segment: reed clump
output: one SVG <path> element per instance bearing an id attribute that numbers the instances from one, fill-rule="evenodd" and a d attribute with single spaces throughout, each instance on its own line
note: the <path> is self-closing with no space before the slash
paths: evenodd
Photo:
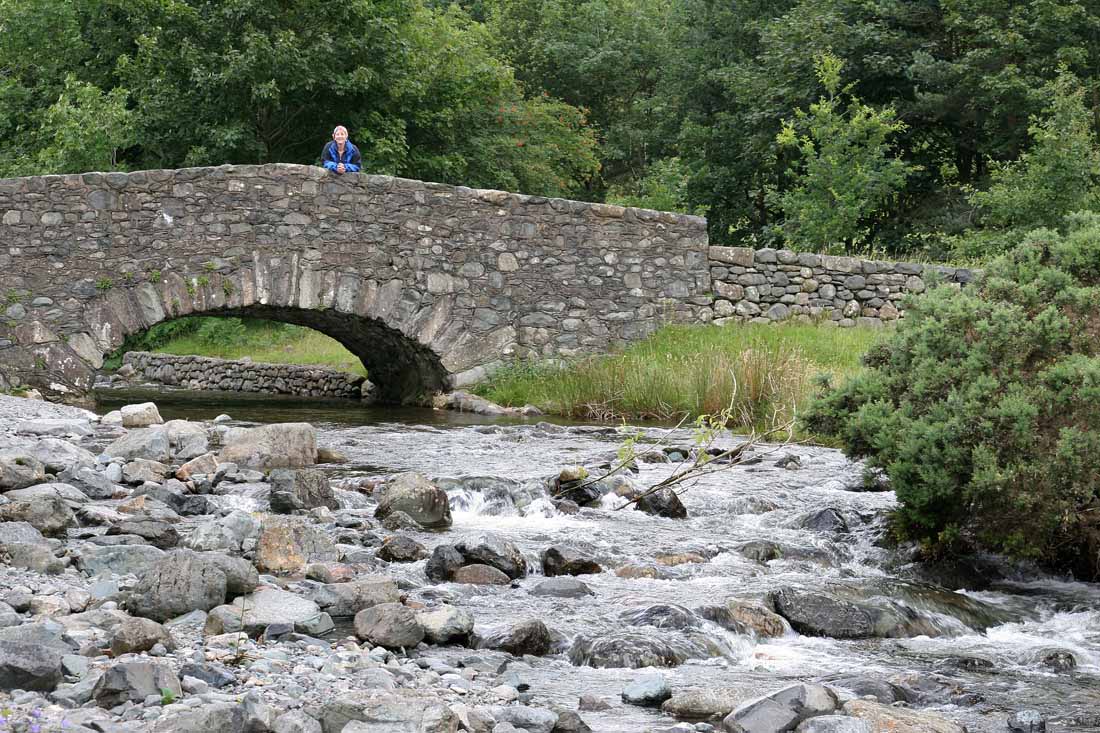
<path id="1" fill-rule="evenodd" d="M 493 401 L 513 405 L 530 403 L 557 414 L 580 419 L 615 420 L 670 420 L 716 413 L 732 405 L 734 418 L 741 427 L 752 428 L 790 419 L 812 396 L 814 375 L 824 372 L 843 377 L 860 371 L 860 357 L 880 334 L 868 329 L 836 329 L 804 324 L 768 325 L 749 324 L 722 326 L 670 326 L 619 353 L 558 364 L 519 364 L 499 372 L 477 391 Z"/>

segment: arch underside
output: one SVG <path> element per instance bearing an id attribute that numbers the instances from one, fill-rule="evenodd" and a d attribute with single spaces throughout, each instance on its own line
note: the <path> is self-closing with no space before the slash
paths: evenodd
<path id="1" fill-rule="evenodd" d="M 436 354 L 430 349 L 377 319 L 331 310 L 316 310 L 284 306 L 256 304 L 244 307 L 225 309 L 207 313 L 192 313 L 197 316 L 236 317 L 257 318 L 307 327 L 336 339 L 362 362 L 375 389 L 373 394 L 375 401 L 390 404 L 416 404 L 424 402 L 433 393 L 447 390 L 450 385 L 450 375 Z"/>

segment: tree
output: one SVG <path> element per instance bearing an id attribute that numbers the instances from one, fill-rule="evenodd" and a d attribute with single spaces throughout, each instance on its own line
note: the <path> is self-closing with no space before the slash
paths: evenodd
<path id="1" fill-rule="evenodd" d="M 79 81 L 70 75 L 57 102 L 45 111 L 38 138 L 43 146 L 36 154 L 26 174 L 61 173 L 75 171 L 106 171 L 120 169 L 119 152 L 134 143 L 136 136 L 133 111 L 126 107 L 127 91 L 119 86 L 106 93 L 91 84 Z"/>
<path id="2" fill-rule="evenodd" d="M 1085 90 L 1075 75 L 1064 68 L 1057 78 L 1045 87 L 1051 100 L 1043 116 L 1034 116 L 1028 129 L 1032 145 L 1016 160 L 994 165 L 988 190 L 974 192 L 970 201 L 983 211 L 987 223 L 991 229 L 1017 229 L 1043 226 L 1058 229 L 1064 227 L 1066 214 L 1094 208 L 1099 203 L 1097 185 L 1100 175 L 1100 150 L 1097 146 L 1090 113 L 1085 104 Z"/>
<path id="3" fill-rule="evenodd" d="M 784 225 L 789 240 L 797 246 L 813 250 L 830 249 L 843 242 L 846 252 L 872 237 L 871 217 L 885 207 L 902 187 L 912 167 L 891 153 L 890 138 L 906 128 L 897 120 L 893 108 L 876 110 L 864 104 L 851 93 L 851 87 L 840 89 L 842 60 L 828 53 L 819 57 L 815 70 L 828 95 L 810 105 L 809 111 L 796 110 L 795 120 L 787 120 L 777 138 L 781 146 L 798 150 L 799 156 L 792 166 L 792 186 L 775 198 L 786 218 Z M 843 94 L 849 95 L 846 106 L 842 109 Z"/>
<path id="4" fill-rule="evenodd" d="M 930 554 L 948 555 L 983 549 L 1041 561 L 1092 580 L 1100 577 L 1100 469 L 1094 458 L 1100 446 L 1100 352 L 1095 335 L 1100 325 L 1100 216 L 1073 216 L 1067 234 L 1040 229 L 1026 236 L 1017 248 L 990 264 L 980 284 L 960 290 L 942 286 L 907 304 L 907 314 L 891 338 L 867 355 L 867 372 L 825 392 L 804 414 L 805 428 L 840 441 L 849 456 L 866 459 L 869 466 L 885 472 L 900 504 L 893 521 L 900 538 L 917 541 Z"/>

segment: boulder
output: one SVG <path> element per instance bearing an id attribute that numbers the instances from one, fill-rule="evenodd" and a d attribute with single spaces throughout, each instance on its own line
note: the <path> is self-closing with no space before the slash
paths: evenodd
<path id="1" fill-rule="evenodd" d="M 222 688 L 234 683 L 236 679 L 235 675 L 227 668 L 218 664 L 203 662 L 199 663 L 188 663 L 181 666 L 179 673 L 181 677 L 191 677 L 199 680 L 214 688 Z"/>
<path id="2" fill-rule="evenodd" d="M 52 624 L 23 624 L 18 626 L 0 628 L 0 691 L 9 691 L 15 689 L 43 691 L 53 690 L 63 679 L 62 657 L 75 651 L 74 645 L 57 631 Z"/>
<path id="3" fill-rule="evenodd" d="M 151 519 L 135 518 L 113 524 L 107 531 L 107 536 L 122 535 L 134 535 L 140 537 L 153 546 L 163 550 L 172 549 L 178 545 L 180 537 L 176 529 L 170 523 Z"/>
<path id="4" fill-rule="evenodd" d="M 400 603 L 384 603 L 363 610 L 355 615 L 354 622 L 356 634 L 359 638 L 372 644 L 389 648 L 413 648 L 425 638 L 424 628 L 419 624 L 413 611 Z"/>
<path id="5" fill-rule="evenodd" d="M 282 712 L 274 725 L 273 733 L 323 733 L 321 725 L 318 721 L 300 710 L 291 710 Z"/>
<path id="6" fill-rule="evenodd" d="M 248 512 L 237 510 L 221 518 L 202 523 L 196 527 L 186 541 L 188 547 L 197 551 L 224 551 L 236 554 L 240 553 L 246 541 L 257 538 L 262 524 Z"/>
<path id="7" fill-rule="evenodd" d="M 326 474 L 316 469 L 279 469 L 271 472 L 269 479 L 272 484 L 270 500 L 272 513 L 289 514 L 299 510 L 307 510 L 322 506 L 334 510 L 340 508 Z"/>
<path id="8" fill-rule="evenodd" d="M 567 546 L 558 545 L 547 548 L 542 554 L 541 560 L 545 576 L 596 574 L 600 573 L 604 570 L 597 562 L 579 550 Z"/>
<path id="9" fill-rule="evenodd" d="M 633 631 L 626 631 L 594 636 L 580 635 L 576 636 L 569 651 L 570 662 L 576 666 L 588 666 L 602 668 L 623 668 L 672 667 L 683 663 L 689 657 L 688 653 L 662 638 Z"/>
<path id="10" fill-rule="evenodd" d="M 76 466 L 59 474 L 58 480 L 73 486 L 82 492 L 91 499 L 96 500 L 112 499 L 120 488 L 105 475 L 93 469 L 82 466 Z"/>
<path id="11" fill-rule="evenodd" d="M 799 633 L 811 636 L 822 636 L 840 639 L 868 638 L 875 635 L 875 620 L 870 610 L 859 604 L 822 593 L 783 588 L 772 596 L 776 609 Z"/>
<path id="12" fill-rule="evenodd" d="M 177 697 L 183 693 L 178 678 L 169 666 L 145 661 L 125 661 L 117 662 L 106 670 L 93 690 L 93 696 L 97 704 L 101 707 L 109 709 L 128 701 L 141 704 L 146 697 L 164 695 L 166 691 Z"/>
<path id="13" fill-rule="evenodd" d="M 127 405 L 120 408 L 123 428 L 144 428 L 153 425 L 159 425 L 164 422 L 155 404 L 151 402 Z"/>
<path id="14" fill-rule="evenodd" d="M 94 468 L 97 464 L 95 455 L 89 451 L 66 441 L 56 438 L 46 438 L 37 441 L 24 450 L 44 465 L 46 472 L 57 474 L 78 467 Z"/>
<path id="15" fill-rule="evenodd" d="M 171 452 L 176 462 L 186 462 L 207 453 L 209 449 L 209 442 L 206 429 L 200 424 L 182 420 L 172 420 L 164 423 L 164 428 L 167 433 Z"/>
<path id="16" fill-rule="evenodd" d="M 508 706 L 495 706 L 491 708 L 493 718 L 497 721 L 497 725 L 506 724 L 513 726 L 516 730 L 528 733 L 552 733 L 558 719 L 558 714 L 548 710 L 521 705 L 510 705 Z"/>
<path id="17" fill-rule="evenodd" d="M 905 731 L 913 733 L 965 733 L 966 728 L 935 713 L 884 705 L 880 703 L 866 700 L 851 700 L 844 704 L 843 711 L 846 715 L 860 719 L 868 723 L 873 731 Z"/>
<path id="18" fill-rule="evenodd" d="M 1033 709 L 1027 709 L 1012 713 L 1008 718 L 1006 722 L 1008 729 L 1014 733 L 1045 733 L 1047 726 L 1046 718 L 1038 711 Z"/>
<path id="19" fill-rule="evenodd" d="M 775 692 L 743 702 L 722 721 L 727 730 L 757 733 L 779 733 L 792 730 L 806 719 L 835 712 L 837 705 L 837 699 L 832 691 L 820 685 L 812 684 L 796 684 L 781 689 Z"/>
<path id="20" fill-rule="evenodd" d="M 526 559 L 516 545 L 493 532 L 482 532 L 464 538 L 455 545 L 455 549 L 461 554 L 466 564 L 482 564 L 496 568 L 512 579 L 523 578 L 527 573 Z"/>
<path id="21" fill-rule="evenodd" d="M 558 713 L 558 719 L 550 733 L 592 733 L 592 729 L 587 725 L 577 712 L 570 710 L 565 710 Z"/>
<path id="22" fill-rule="evenodd" d="M 0 492 L 27 487 L 45 481 L 45 467 L 41 461 L 27 451 L 12 449 L 0 451 Z"/>
<path id="23" fill-rule="evenodd" d="M 426 640 L 435 644 L 457 643 L 462 644 L 467 641 L 474 625 L 473 616 L 467 611 L 448 605 L 444 605 L 437 608 L 417 613 L 416 618 L 417 622 L 424 631 Z"/>
<path id="24" fill-rule="evenodd" d="M 182 481 L 186 481 L 197 475 L 213 475 L 217 470 L 218 465 L 215 452 L 208 452 L 197 456 L 188 460 L 176 470 L 176 478 Z"/>
<path id="25" fill-rule="evenodd" d="M 77 557 L 77 564 L 88 576 L 111 575 L 140 575 L 165 556 L 165 551 L 146 545 L 130 545 L 102 546 L 85 543 Z"/>
<path id="26" fill-rule="evenodd" d="M 532 595 L 538 597 L 577 598 L 596 594 L 586 584 L 572 577 L 552 577 L 538 583 L 528 591 Z"/>
<path id="27" fill-rule="evenodd" d="M 260 571 L 278 575 L 299 573 L 309 564 L 317 562 L 333 562 L 339 560 L 340 554 L 332 541 L 323 530 L 313 525 L 307 520 L 295 517 L 269 517 L 262 522 L 255 555 L 255 565 Z"/>
<path id="28" fill-rule="evenodd" d="M 390 578 L 379 576 L 361 578 L 345 583 L 324 584 L 307 582 L 302 584 L 301 594 L 317 603 L 320 608 L 334 617 L 350 617 L 367 608 L 386 603 L 397 603 L 400 599 L 400 593 L 396 582 Z"/>
<path id="29" fill-rule="evenodd" d="M 228 702 L 214 702 L 188 707 L 174 706 L 165 710 L 164 714 L 157 717 L 151 727 L 152 733 L 194 733 L 198 731 L 218 731 L 222 733 L 243 733 L 247 730 L 257 732 L 271 730 L 266 727 L 247 728 L 244 706 Z"/>
<path id="30" fill-rule="evenodd" d="M 145 485 L 134 490 L 134 496 L 148 496 L 164 504 L 180 515 L 191 516 L 213 514 L 217 509 L 206 496 L 186 493 L 185 488 L 179 481 L 169 480 L 163 485 Z"/>
<path id="31" fill-rule="evenodd" d="M 165 463 L 141 458 L 136 458 L 126 463 L 123 467 L 123 480 L 127 483 L 133 485 L 149 482 L 160 483 L 168 476 L 170 469 Z"/>
<path id="32" fill-rule="evenodd" d="M 225 603 L 228 582 L 226 572 L 208 557 L 190 550 L 178 549 L 168 553 L 145 572 L 130 597 L 128 607 L 133 614 L 163 622 L 196 609 L 206 611 Z"/>
<path id="33" fill-rule="evenodd" d="M 662 712 L 682 720 L 722 720 L 752 693 L 743 688 L 725 687 L 708 687 L 675 693 L 661 705 Z"/>
<path id="34" fill-rule="evenodd" d="M 437 582 L 446 582 L 451 580 L 456 572 L 465 562 L 463 557 L 453 545 L 439 545 L 434 548 L 428 561 L 425 566 L 425 572 L 428 578 Z"/>
<path id="35" fill-rule="evenodd" d="M 542 656 L 549 653 L 552 643 L 550 631 L 541 620 L 531 620 L 498 627 L 477 633 L 476 648 L 501 650 L 517 656 L 527 654 Z"/>
<path id="36" fill-rule="evenodd" d="M 89 501 L 88 497 L 77 488 L 65 483 L 44 483 L 16 490 L 7 491 L 3 497 L 12 502 L 27 501 L 39 499 L 58 499 L 64 502 L 70 507 L 77 508 Z"/>
<path id="37" fill-rule="evenodd" d="M 275 468 L 290 468 L 310 466 L 316 463 L 317 453 L 315 428 L 307 423 L 279 423 L 250 428 L 240 428 L 227 431 L 224 444 L 218 456 L 219 462 L 236 464 L 242 467 L 264 470 Z"/>
<path id="38" fill-rule="evenodd" d="M 317 627 L 321 620 L 322 611 L 316 603 L 308 599 L 286 591 L 270 587 L 263 587 L 250 594 L 237 597 L 230 606 L 230 611 L 237 619 L 244 631 L 250 635 L 258 635 L 265 628 L 274 624 L 289 624 L 297 631 L 305 633 Z"/>
<path id="39" fill-rule="evenodd" d="M 666 676 L 655 671 L 642 675 L 631 680 L 621 692 L 621 697 L 623 701 L 630 704 L 648 707 L 659 707 L 665 701 L 672 697 L 671 686 Z"/>
<path id="40" fill-rule="evenodd" d="M 57 497 L 43 496 L 24 501 L 14 501 L 0 506 L 0 522 L 26 522 L 40 531 L 45 537 L 64 537 L 67 529 L 76 525 L 76 518 L 73 512 L 63 500 Z"/>
<path id="41" fill-rule="evenodd" d="M 114 628 L 110 640 L 110 649 L 112 656 L 117 657 L 126 654 L 147 651 L 157 644 L 162 644 L 166 649 L 171 650 L 175 648 L 175 643 L 169 631 L 162 625 L 149 619 L 130 617 L 123 621 Z"/>
<path id="42" fill-rule="evenodd" d="M 843 534 L 849 532 L 848 524 L 838 509 L 830 507 L 812 513 L 805 517 L 801 523 L 803 528 L 813 531 L 831 534 Z"/>
<path id="43" fill-rule="evenodd" d="M 323 733 L 455 733 L 458 729 L 458 718 L 450 708 L 434 695 L 421 696 L 411 693 L 400 695 L 381 693 L 368 694 L 332 699 L 322 705 L 316 714 Z"/>
<path id="44" fill-rule="evenodd" d="M 723 605 L 717 606 L 706 606 L 696 609 L 696 613 L 728 630 L 743 634 L 751 634 L 759 637 L 774 638 L 783 636 L 789 628 L 783 618 L 759 603 L 732 598 Z"/>
<path id="45" fill-rule="evenodd" d="M 395 535 L 386 539 L 378 552 L 378 557 L 388 562 L 415 562 L 426 557 L 429 553 L 425 547 L 411 538 L 404 535 Z"/>
<path id="46" fill-rule="evenodd" d="M 423 527 L 431 529 L 446 528 L 451 527 L 452 521 L 448 498 L 445 492 L 433 484 L 422 474 L 413 472 L 399 474 L 386 483 L 375 516 L 383 520 L 394 512 L 402 511 Z"/>
<path id="47" fill-rule="evenodd" d="M 512 581 L 506 574 L 496 568 L 482 564 L 473 564 L 461 567 L 454 574 L 452 582 L 477 585 L 507 585 Z"/>
<path id="48" fill-rule="evenodd" d="M 687 517 L 687 511 L 676 492 L 671 489 L 666 488 L 656 491 L 646 490 L 640 499 L 634 503 L 634 508 L 652 515 L 670 518 L 681 519 Z"/>
<path id="49" fill-rule="evenodd" d="M 131 430 L 113 442 L 104 449 L 104 453 L 113 458 L 122 458 L 129 461 L 136 459 L 144 459 L 166 464 L 171 458 L 169 441 L 167 432 L 161 427 Z"/>

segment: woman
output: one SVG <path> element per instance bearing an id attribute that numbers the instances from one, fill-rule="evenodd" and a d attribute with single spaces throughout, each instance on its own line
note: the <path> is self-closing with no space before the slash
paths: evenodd
<path id="1" fill-rule="evenodd" d="M 322 163 L 324 168 L 341 174 L 345 172 L 359 172 L 361 159 L 360 152 L 357 147 L 348 140 L 348 130 L 342 126 L 337 126 L 333 132 L 333 139 L 324 146 L 322 153 Z"/>

